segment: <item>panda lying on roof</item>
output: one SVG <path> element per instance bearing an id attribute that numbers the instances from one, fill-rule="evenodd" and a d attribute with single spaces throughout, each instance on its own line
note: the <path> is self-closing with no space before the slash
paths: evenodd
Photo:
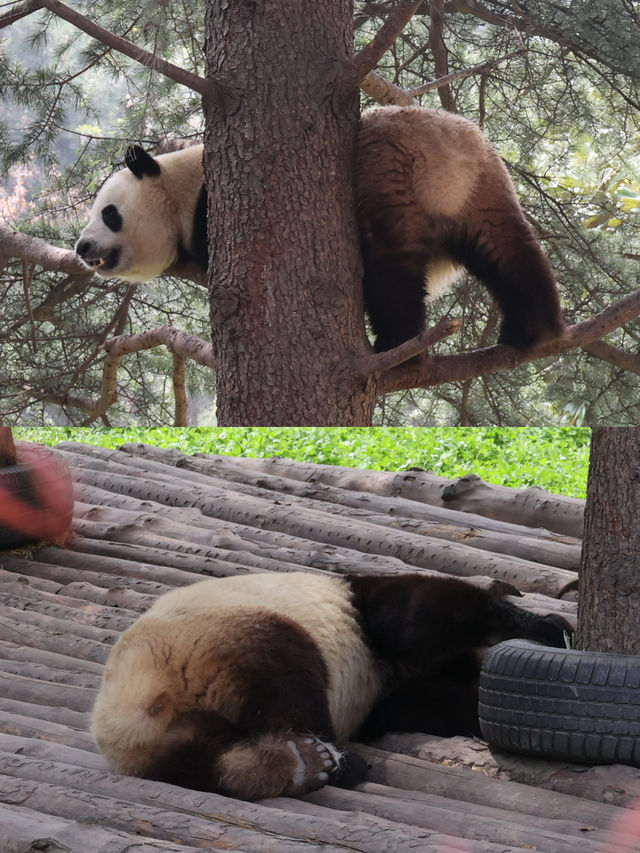
<path id="1" fill-rule="evenodd" d="M 105 758 L 120 772 L 248 799 L 305 793 L 328 783 L 352 786 L 366 778 L 366 762 L 343 746 L 350 738 L 370 739 L 389 731 L 416 730 L 443 736 L 479 734 L 477 710 L 480 661 L 486 646 L 508 638 L 523 638 L 563 647 L 563 634 L 572 630 L 561 616 L 536 616 L 464 581 L 416 574 L 385 576 L 329 576 L 298 572 L 254 574 L 206 580 L 165 594 L 121 636 L 111 652 L 93 712 L 92 731 Z"/>
<path id="2" fill-rule="evenodd" d="M 562 336 L 565 327 L 551 268 L 521 210 L 506 167 L 477 126 L 457 115 L 414 107 L 380 107 L 363 112 L 357 148 L 356 179 L 357 210 L 364 266 L 364 297 L 378 351 L 385 351 L 422 332 L 426 325 L 425 295 L 435 296 L 457 279 L 464 267 L 484 283 L 504 314 L 499 342 L 525 349 L 543 339 Z M 76 243 L 76 252 L 83 262 L 103 276 L 116 276 L 133 281 L 146 281 L 163 273 L 179 260 L 190 260 L 207 270 L 207 199 L 203 182 L 202 145 L 153 157 L 136 145 L 128 150 L 124 169 L 109 178 L 97 195 L 89 221 Z"/>

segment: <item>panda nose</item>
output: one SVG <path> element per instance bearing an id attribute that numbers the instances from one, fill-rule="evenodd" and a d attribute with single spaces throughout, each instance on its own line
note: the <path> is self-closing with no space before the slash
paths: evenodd
<path id="1" fill-rule="evenodd" d="M 76 243 L 75 250 L 78 256 L 82 258 L 85 258 L 95 252 L 95 243 L 92 241 L 87 239 L 81 240 Z"/>

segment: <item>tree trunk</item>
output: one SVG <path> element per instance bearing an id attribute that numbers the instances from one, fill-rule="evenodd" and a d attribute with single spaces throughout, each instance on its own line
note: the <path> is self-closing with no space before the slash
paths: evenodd
<path id="1" fill-rule="evenodd" d="M 359 249 L 353 201 L 352 166 L 358 107 L 357 85 L 340 83 L 342 70 L 352 51 L 352 3 L 348 0 L 319 0 L 312 4 L 300 4 L 299 0 L 207 4 L 207 78 L 225 82 L 222 95 L 205 99 L 205 169 L 209 198 L 209 285 L 212 333 L 217 376 L 218 423 L 266 425 L 370 425 L 375 399 L 374 381 L 355 378 L 345 364 L 368 351 L 364 332 Z"/>
<path id="2" fill-rule="evenodd" d="M 579 590 L 578 648 L 629 654 L 640 654 L 640 596 L 638 589 L 640 556 L 640 428 L 597 428 L 593 430 Z"/>

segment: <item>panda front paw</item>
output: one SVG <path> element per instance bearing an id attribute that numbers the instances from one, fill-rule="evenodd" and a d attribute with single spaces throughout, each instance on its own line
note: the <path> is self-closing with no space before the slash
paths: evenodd
<path id="1" fill-rule="evenodd" d="M 351 789 L 363 782 L 368 778 L 370 767 L 365 758 L 350 749 L 344 752 L 341 765 L 334 779 L 332 779 L 332 785 L 346 789 Z"/>
<path id="2" fill-rule="evenodd" d="M 574 633 L 573 628 L 565 618 L 557 614 L 549 614 L 538 618 L 538 629 L 540 636 L 540 641 L 547 645 L 559 648 L 572 648 Z"/>

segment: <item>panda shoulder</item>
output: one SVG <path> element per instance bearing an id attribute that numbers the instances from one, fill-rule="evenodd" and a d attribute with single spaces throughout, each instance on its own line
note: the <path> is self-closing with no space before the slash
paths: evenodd
<path id="1" fill-rule="evenodd" d="M 168 173 L 189 171 L 190 173 L 194 171 L 203 172 L 203 144 L 198 144 L 184 148 L 156 155 L 155 159 L 161 168 L 161 172 Z"/>

